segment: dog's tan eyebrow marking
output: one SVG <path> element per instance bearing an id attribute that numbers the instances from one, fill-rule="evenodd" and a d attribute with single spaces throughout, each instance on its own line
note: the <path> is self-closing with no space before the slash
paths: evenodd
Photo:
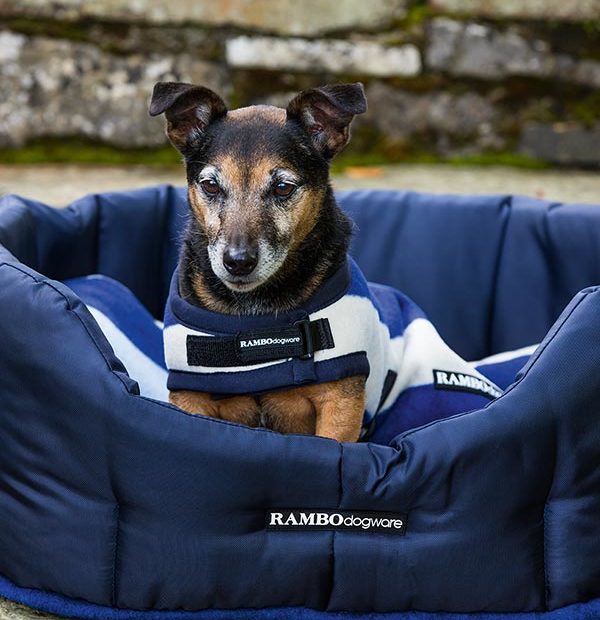
<path id="1" fill-rule="evenodd" d="M 276 167 L 270 171 L 271 177 L 274 181 L 275 180 L 291 183 L 297 186 L 300 182 L 300 180 L 295 173 L 288 169 Z"/>
<path id="2" fill-rule="evenodd" d="M 220 173 L 219 169 L 212 165 L 208 165 L 203 168 L 200 172 L 198 176 L 199 180 L 203 180 L 212 178 L 216 178 L 220 177 Z"/>

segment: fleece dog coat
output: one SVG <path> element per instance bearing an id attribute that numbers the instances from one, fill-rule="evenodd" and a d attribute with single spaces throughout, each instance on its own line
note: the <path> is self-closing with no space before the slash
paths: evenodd
<path id="1" fill-rule="evenodd" d="M 208 392 L 216 398 L 239 394 L 257 394 L 296 387 L 308 383 L 321 383 L 358 375 L 366 376 L 366 407 L 362 433 L 380 442 L 410 427 L 413 421 L 435 419 L 482 406 L 502 393 L 499 389 L 447 346 L 419 307 L 405 295 L 390 287 L 368 283 L 354 261 L 349 259 L 302 307 L 275 315 L 240 316 L 215 313 L 195 305 L 179 296 L 177 271 L 173 277 L 165 314 L 164 339 L 169 389 Z"/>

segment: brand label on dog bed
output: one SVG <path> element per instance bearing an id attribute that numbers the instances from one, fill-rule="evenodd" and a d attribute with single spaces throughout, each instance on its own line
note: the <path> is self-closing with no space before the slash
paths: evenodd
<path id="1" fill-rule="evenodd" d="M 460 391 L 479 394 L 488 398 L 493 399 L 498 397 L 503 393 L 494 384 L 480 377 L 464 373 L 446 370 L 433 369 L 434 389 L 456 391 Z"/>
<path id="2" fill-rule="evenodd" d="M 400 535 L 404 535 L 406 530 L 406 514 L 372 511 L 335 510 L 316 509 L 312 510 L 306 509 L 275 509 L 267 512 L 266 526 L 268 530 L 285 531 L 303 531 L 346 530 L 369 533 L 380 533 Z"/>

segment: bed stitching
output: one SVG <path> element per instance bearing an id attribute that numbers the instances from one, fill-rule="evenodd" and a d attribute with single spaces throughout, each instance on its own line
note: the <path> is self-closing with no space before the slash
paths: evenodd
<path id="1" fill-rule="evenodd" d="M 112 580 L 111 587 L 111 606 L 115 607 L 117 603 L 117 574 L 119 551 L 119 546 L 120 538 L 119 534 L 120 528 L 119 529 L 120 517 L 120 503 L 117 501 L 114 512 L 115 512 L 115 524 L 113 560 Z"/>
<path id="2" fill-rule="evenodd" d="M 557 261 L 556 254 L 557 253 L 552 251 L 551 243 L 550 224 L 549 214 L 551 209 L 557 203 L 552 203 L 546 207 L 543 213 L 542 220 L 540 226 L 540 235 L 541 249 L 547 269 L 548 274 L 553 275 L 557 273 L 556 266 Z M 560 306 L 557 302 L 557 298 L 560 296 L 560 292 L 553 290 L 551 299 L 552 311 L 554 313 L 556 306 L 560 310 Z"/>
<path id="3" fill-rule="evenodd" d="M 547 530 L 547 511 L 549 507 L 547 500 L 544 505 L 544 508 L 542 516 L 543 536 L 542 538 L 543 542 L 543 555 L 542 557 L 543 561 L 544 583 L 544 597 L 545 609 L 549 610 L 550 584 L 547 566 L 547 549 L 548 545 Z"/>
<path id="4" fill-rule="evenodd" d="M 94 236 L 94 249 L 93 249 L 95 268 L 96 272 L 100 273 L 100 246 L 102 227 L 103 211 L 99 196 L 97 193 L 94 196 L 95 217 Z"/>
<path id="5" fill-rule="evenodd" d="M 335 588 L 335 571 L 336 565 L 335 544 L 336 532 L 334 529 L 331 534 L 330 545 L 331 567 L 331 576 L 329 598 L 327 605 L 327 609 L 330 608 Z M 343 489 L 342 477 L 343 469 L 343 444 L 339 443 L 338 475 L 338 497 L 337 510 L 341 509 Z"/>
<path id="6" fill-rule="evenodd" d="M 160 251 L 160 263 L 159 267 L 160 275 L 160 288 L 156 297 L 158 298 L 158 306 L 164 310 L 166 300 L 164 299 L 165 283 L 167 284 L 166 289 L 168 295 L 171 277 L 166 277 L 165 268 L 167 265 L 167 257 L 168 253 L 167 249 L 172 240 L 168 238 L 169 226 L 172 214 L 175 210 L 175 203 L 176 199 L 173 186 L 168 183 L 160 187 L 166 197 L 167 206 L 164 210 L 163 217 L 161 223 L 161 237 L 162 241 Z"/>
<path id="7" fill-rule="evenodd" d="M 497 307 L 498 289 L 498 275 L 502 267 L 506 246 L 507 232 L 513 216 L 513 196 L 505 196 L 500 204 L 500 211 L 506 210 L 507 213 L 503 222 L 498 246 L 498 251 L 493 270 L 493 287 L 491 292 L 490 309 L 490 315 L 487 322 L 486 337 L 486 347 L 488 351 L 492 351 L 492 344 L 494 336 L 494 331 L 493 327 L 495 319 Z"/>

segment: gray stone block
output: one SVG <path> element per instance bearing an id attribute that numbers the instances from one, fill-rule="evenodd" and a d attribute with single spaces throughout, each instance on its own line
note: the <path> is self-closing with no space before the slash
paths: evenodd
<path id="1" fill-rule="evenodd" d="M 578 124 L 556 123 L 552 125 L 537 123 L 531 123 L 525 126 L 522 132 L 519 148 L 521 153 L 540 159 L 555 163 L 563 164 L 593 166 L 600 166 L 600 121 L 594 127 L 588 128 Z"/>
<path id="2" fill-rule="evenodd" d="M 407 143 L 413 136 L 433 134 L 437 149 L 443 154 L 449 148 L 449 142 L 463 142 L 467 138 L 479 148 L 502 148 L 503 141 L 496 131 L 496 125 L 500 117 L 499 111 L 485 98 L 475 93 L 468 93 L 457 95 L 440 91 L 418 94 L 397 90 L 386 84 L 375 83 L 367 88 L 367 96 L 369 103 L 369 119 L 383 135 L 385 140 L 391 143 Z M 356 119 L 359 123 L 367 121 Z"/>
<path id="3" fill-rule="evenodd" d="M 54 19 L 69 20 L 98 19 L 159 24 L 187 24 L 192 23 L 211 26 L 232 26 L 239 28 L 290 35 L 316 35 L 321 33 L 345 30 L 371 30 L 389 25 L 396 19 L 404 15 L 406 0 L 337 0 L 332 3 L 319 0 L 231 0 L 220 2 L 189 0 L 78 0 L 1 0 L 0 5 L 0 16 L 27 15 Z"/>
<path id="4" fill-rule="evenodd" d="M 600 2 L 596 0 L 448 0 L 429 0 L 429 4 L 432 8 L 446 12 L 464 14 L 476 16 L 503 19 L 510 18 L 527 19 L 579 21 L 600 19 Z"/>
<path id="5" fill-rule="evenodd" d="M 155 82 L 161 80 L 178 80 L 202 83 L 214 88 L 223 94 L 227 94 L 226 72 L 216 64 L 198 60 L 187 54 L 167 56 L 133 54 L 125 56 L 108 54 L 91 45 L 38 37 L 31 38 L 8 31 L 0 31 L 0 80 L 3 86 L 0 90 L 0 146 L 15 146 L 33 138 L 49 136 L 81 136 L 125 147 L 150 146 L 164 144 L 163 120 L 149 117 L 147 111 L 148 100 Z"/>
<path id="6" fill-rule="evenodd" d="M 226 44 L 226 60 L 231 67 L 256 68 L 275 70 L 287 70 L 303 72 L 327 72 L 345 74 L 359 74 L 378 76 L 415 76 L 421 71 L 421 63 L 419 51 L 414 45 L 386 46 L 371 41 L 323 40 L 311 40 L 296 38 L 281 38 L 246 36 L 238 36 L 228 40 Z"/>
<path id="7" fill-rule="evenodd" d="M 510 76 L 527 76 L 545 79 L 554 78 L 591 87 L 600 87 L 600 62 L 592 60 L 578 60 L 565 54 L 554 54 L 546 41 L 539 39 L 529 39 L 513 28 L 500 30 L 479 24 L 459 22 L 446 18 L 435 18 L 428 26 L 425 60 L 427 68 L 446 72 L 456 76 L 464 76 L 487 80 L 498 80 Z"/>

